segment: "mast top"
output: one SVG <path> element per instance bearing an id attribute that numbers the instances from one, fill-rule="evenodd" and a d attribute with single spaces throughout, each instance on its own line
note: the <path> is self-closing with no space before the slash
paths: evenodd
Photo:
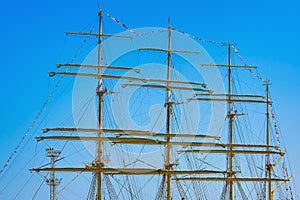
<path id="1" fill-rule="evenodd" d="M 98 5 L 98 15 L 101 15 L 102 13 L 102 7 L 100 3 Z"/>
<path id="2" fill-rule="evenodd" d="M 264 81 L 264 85 L 269 86 L 271 85 L 271 83 L 269 79 L 265 79 Z"/>

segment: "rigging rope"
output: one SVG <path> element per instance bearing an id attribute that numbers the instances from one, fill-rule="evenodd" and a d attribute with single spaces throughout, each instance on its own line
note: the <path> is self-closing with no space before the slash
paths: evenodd
<path id="1" fill-rule="evenodd" d="M 187 200 L 188 199 L 186 194 L 182 186 L 183 185 L 181 185 L 179 180 L 176 180 L 176 185 L 180 194 L 181 198 L 182 199 Z M 177 178 L 176 174 L 175 177 L 176 178 Z"/>
<path id="2" fill-rule="evenodd" d="M 191 37 L 193 39 L 208 43 L 212 43 L 218 45 L 226 45 L 228 44 L 224 42 L 220 42 L 212 40 L 206 40 L 202 38 L 192 35 L 180 30 L 175 28 L 170 28 L 173 30 L 183 34 L 186 36 Z"/>
<path id="3" fill-rule="evenodd" d="M 119 199 L 120 197 L 119 196 L 122 195 L 123 199 L 125 199 L 124 194 L 123 189 L 127 191 L 125 192 L 129 192 L 126 186 L 124 185 L 127 183 L 121 183 L 121 180 L 113 176 L 112 177 L 116 182 L 119 186 L 120 188 L 117 195 Z"/>
<path id="4" fill-rule="evenodd" d="M 192 187 L 194 191 L 194 193 L 196 197 L 196 199 L 201 199 L 200 196 L 201 194 L 201 196 L 205 193 L 200 191 L 204 188 L 202 188 L 199 183 L 201 182 L 198 181 L 192 181 Z M 184 155 L 185 161 L 186 159 L 187 165 L 189 170 L 196 169 L 200 169 L 200 167 L 198 168 L 197 166 L 193 167 L 193 164 L 196 165 L 196 162 L 193 162 L 192 164 L 190 157 L 192 155 L 185 153 Z"/>
<path id="5" fill-rule="evenodd" d="M 225 200 L 226 199 L 226 195 L 228 188 L 228 183 L 227 181 L 224 185 L 222 192 L 220 196 L 220 200 Z"/>
<path id="6" fill-rule="evenodd" d="M 130 28 L 126 25 L 114 17 L 109 14 L 110 13 L 105 13 L 105 15 L 115 22 L 123 27 L 128 31 L 129 31 L 134 34 L 137 35 L 137 31 L 136 33 L 133 29 Z"/>
<path id="7" fill-rule="evenodd" d="M 96 198 L 95 199 L 96 195 L 95 197 L 96 182 L 96 173 L 94 173 L 92 179 L 89 190 L 87 198 L 87 200 L 95 200 Z"/>
<path id="8" fill-rule="evenodd" d="M 132 200 L 134 196 L 131 185 L 130 186 L 130 182 L 128 177 L 126 174 L 125 179 L 125 181 L 127 185 L 127 187 L 131 198 Z"/>
<path id="9" fill-rule="evenodd" d="M 159 189 L 156 195 L 155 200 L 159 200 L 163 199 L 164 195 L 166 190 L 165 189 L 166 175 L 163 175 L 161 183 L 159 187 Z"/>
<path id="10" fill-rule="evenodd" d="M 231 45 L 232 48 L 241 61 L 245 66 L 249 66 L 248 65 L 245 60 L 240 54 L 235 45 Z M 257 78 L 261 81 L 265 83 L 269 81 L 264 79 L 256 73 L 250 68 L 248 68 L 248 70 L 253 76 Z"/>
<path id="11" fill-rule="evenodd" d="M 59 194 L 64 191 L 67 187 L 69 185 L 75 181 L 84 171 L 85 173 L 85 169 L 82 170 L 82 171 L 77 174 L 77 175 L 73 177 L 71 181 L 62 188 L 60 188 L 62 189 L 58 191 L 57 194 Z"/>
<path id="12" fill-rule="evenodd" d="M 156 32 L 166 32 L 169 30 L 165 29 L 153 30 L 148 32 L 142 33 L 138 33 L 123 23 L 119 20 L 112 16 L 108 13 L 105 13 L 105 15 L 111 19 L 111 20 L 115 22 L 119 25 L 126 29 L 128 31 L 137 36 L 143 36 L 155 33 Z"/>
<path id="13" fill-rule="evenodd" d="M 291 186 L 291 184 L 287 184 L 286 182 L 286 198 L 287 200 L 289 195 L 288 192 L 290 192 L 291 200 L 294 200 L 293 193 Z M 282 169 L 284 176 L 285 179 L 288 179 L 289 176 L 288 171 L 284 164 L 284 161 L 282 164 Z"/>
<path id="14" fill-rule="evenodd" d="M 118 197 L 115 191 L 112 183 L 111 182 L 108 174 L 104 174 L 104 178 L 108 192 L 110 199 L 111 200 L 117 200 L 118 198 Z"/>
<path id="15" fill-rule="evenodd" d="M 41 180 L 41 183 L 35 193 L 33 197 L 32 196 L 32 200 L 34 200 L 36 196 L 40 190 L 45 181 L 45 179 L 44 177 L 42 182 Z"/>
<path id="16" fill-rule="evenodd" d="M 237 184 L 240 194 L 243 200 L 247 200 L 248 199 L 246 194 L 245 193 L 245 192 L 242 187 L 241 183 L 238 181 Z"/>
<path id="17" fill-rule="evenodd" d="M 229 44 L 225 42 L 221 42 L 213 40 L 206 40 L 202 38 L 189 34 L 176 28 L 170 28 L 174 31 L 176 31 L 183 34 L 184 35 L 196 40 L 201 41 L 207 43 L 212 43 L 218 45 L 227 45 Z M 157 31 L 157 30 L 150 31 L 149 33 L 138 33 L 132 29 L 130 28 L 119 20 L 112 16 L 108 13 L 105 13 L 105 15 L 115 22 L 120 25 L 128 31 L 129 31 L 133 34 L 138 36 L 142 36 L 144 35 L 153 33 Z M 246 67 L 247 65 L 247 64 L 245 60 L 240 54 L 235 45 L 231 45 L 231 47 L 237 55 L 241 61 Z M 250 68 L 248 68 L 248 69 L 250 73 L 261 81 L 264 82 L 268 82 L 256 73 Z M 169 30 L 163 29 L 159 31 L 165 32 Z"/>
<path id="18" fill-rule="evenodd" d="M 21 188 L 17 193 L 13 199 L 14 200 L 17 198 L 27 185 L 28 184 L 24 184 Z M 33 173 L 25 182 L 27 183 L 32 179 L 33 175 Z"/>
<path id="19" fill-rule="evenodd" d="M 275 114 L 273 111 L 272 103 L 271 105 L 270 108 L 271 106 L 272 116 L 272 120 L 276 136 L 276 139 L 279 147 L 280 149 L 280 144 L 279 131 L 276 118 L 275 115 Z"/>

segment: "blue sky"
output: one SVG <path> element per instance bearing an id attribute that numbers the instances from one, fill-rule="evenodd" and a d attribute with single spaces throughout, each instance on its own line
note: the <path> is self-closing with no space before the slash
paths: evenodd
<path id="1" fill-rule="evenodd" d="M 272 95 L 284 139 L 288 148 L 290 162 L 292 163 L 296 184 L 299 189 L 300 183 L 299 155 L 300 149 L 299 119 L 300 111 L 299 101 L 300 97 L 299 89 L 300 83 L 300 64 L 299 53 L 300 41 L 299 37 L 300 33 L 300 2 L 295 0 L 279 1 L 263 1 L 259 0 L 247 1 L 205 1 L 197 0 L 173 1 L 169 0 L 165 1 L 158 0 L 144 1 L 140 0 L 112 1 L 101 1 L 103 9 L 133 28 L 153 26 L 158 27 L 165 27 L 169 16 L 172 21 L 172 25 L 193 35 L 219 41 L 225 41 L 229 39 L 237 44 L 240 52 L 250 65 L 260 65 L 259 73 L 264 77 L 268 77 L 272 83 Z M 63 32 L 80 30 L 87 27 L 96 17 L 98 0 L 86 1 L 80 0 L 74 1 L 66 0 L 39 1 L 35 0 L 23 1 L 17 0 L 15 1 L 2 1 L 0 9 L 1 69 L 0 88 L 1 92 L 0 105 L 1 115 L 0 138 L 0 161 L 1 167 L 9 156 L 38 111 L 49 92 L 49 80 L 47 72 L 54 69 L 54 64 L 62 60 L 65 36 Z"/>

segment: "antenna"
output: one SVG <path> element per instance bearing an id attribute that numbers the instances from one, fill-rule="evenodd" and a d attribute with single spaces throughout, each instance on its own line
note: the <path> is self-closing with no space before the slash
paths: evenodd
<path id="1" fill-rule="evenodd" d="M 61 183 L 61 179 L 55 178 L 55 172 L 53 171 L 51 172 L 50 173 L 50 179 L 46 178 L 46 182 L 50 187 L 50 200 L 57 200 L 57 194 L 56 187 Z M 61 152 L 59 151 L 54 150 L 54 148 L 46 148 L 47 155 L 51 160 L 50 165 L 51 163 L 51 168 L 55 168 L 55 162 L 56 158 L 58 158 Z"/>

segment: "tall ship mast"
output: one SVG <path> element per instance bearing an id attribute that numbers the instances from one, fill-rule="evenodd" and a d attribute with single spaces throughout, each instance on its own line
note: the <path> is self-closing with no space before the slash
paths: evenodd
<path id="1" fill-rule="evenodd" d="M 112 199 L 186 199 L 269 199 L 295 199 L 291 184 L 292 177 L 286 167 L 285 162 L 286 149 L 282 148 L 270 93 L 270 81 L 263 79 L 256 72 L 258 67 L 248 65 L 239 53 L 234 43 L 205 40 L 174 28 L 169 18 L 167 28 L 148 28 L 132 29 L 111 15 L 100 10 L 98 14 L 98 26 L 89 32 L 67 32 L 67 35 L 74 35 L 85 38 L 84 43 L 90 40 L 97 43 L 82 63 L 59 63 L 56 70 L 48 74 L 52 77 L 74 78 L 73 97 L 73 126 L 59 126 L 43 127 L 41 135 L 36 137 L 38 144 L 44 143 L 48 146 L 47 153 L 51 163 L 44 161 L 29 170 L 34 173 L 43 174 L 45 181 L 41 186 L 49 189 L 49 200 L 70 199 L 64 192 L 68 188 L 81 194 L 77 199 L 91 199 L 95 200 Z M 105 33 L 104 17 L 127 30 L 118 34 Z M 221 49 L 223 57 L 214 59 L 207 53 L 212 49 Z M 89 184 L 68 185 L 83 175 Z M 73 159 L 85 159 L 77 165 L 73 165 Z M 65 182 L 64 175 L 73 177 L 69 183 Z M 82 147 L 80 151 L 75 147 L 80 142 Z M 68 154 L 75 155 L 68 161 Z M 67 159 L 64 165 L 59 164 Z M 37 191 L 33 199 L 39 195 Z"/>

